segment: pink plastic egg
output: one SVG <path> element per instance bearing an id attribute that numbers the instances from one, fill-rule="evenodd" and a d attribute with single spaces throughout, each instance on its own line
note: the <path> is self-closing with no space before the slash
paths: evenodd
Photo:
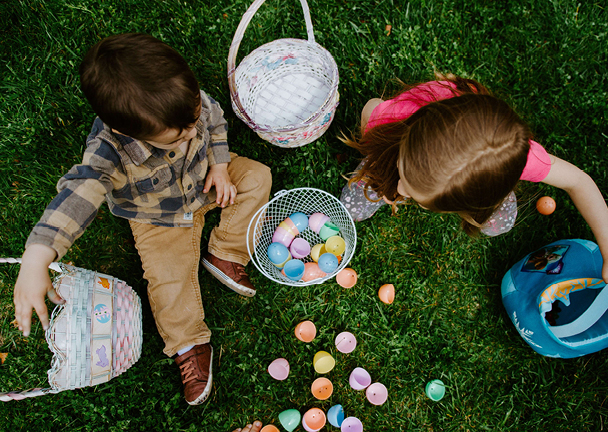
<path id="1" fill-rule="evenodd" d="M 319 234 L 319 233 L 321 229 L 324 225 L 330 218 L 324 214 L 323 213 L 319 213 L 318 212 L 312 214 L 309 219 L 309 226 L 315 233 Z"/>
<path id="2" fill-rule="evenodd" d="M 290 232 L 286 230 L 279 226 L 275 231 L 272 238 L 272 243 L 277 242 L 282 244 L 286 247 L 289 248 L 294 238 L 294 235 Z"/>

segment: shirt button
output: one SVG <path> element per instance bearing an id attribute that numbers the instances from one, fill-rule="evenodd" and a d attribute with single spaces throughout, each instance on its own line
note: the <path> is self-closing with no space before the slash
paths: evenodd
<path id="1" fill-rule="evenodd" d="M 193 203 L 195 201 L 195 197 L 192 197 L 190 202 Z"/>
<path id="2" fill-rule="evenodd" d="M 190 183 L 187 188 L 189 190 L 191 190 L 192 186 Z"/>
<path id="3" fill-rule="evenodd" d="M 153 184 L 155 185 L 159 183 L 159 179 L 158 178 L 154 178 L 156 179 L 153 179 Z"/>
<path id="4" fill-rule="evenodd" d="M 171 151 L 169 154 L 169 157 L 172 158 L 175 156 L 175 152 Z"/>

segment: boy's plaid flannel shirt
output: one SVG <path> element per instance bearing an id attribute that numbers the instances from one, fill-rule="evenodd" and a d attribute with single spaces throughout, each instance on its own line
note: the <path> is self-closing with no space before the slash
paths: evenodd
<path id="1" fill-rule="evenodd" d="M 141 141 L 115 133 L 98 118 L 94 122 L 92 130 L 87 139 L 87 144 L 82 163 L 74 166 L 57 184 L 58 194 L 47 207 L 41 219 L 32 230 L 26 244 L 44 244 L 56 250 L 59 260 L 95 217 L 98 210 L 105 199 L 114 215 L 144 223 L 168 226 L 192 226 L 191 213 L 215 200 L 215 189 L 210 195 L 202 193 L 208 168 L 215 164 L 231 162 L 227 141 L 227 126 L 222 110 L 214 100 L 201 91 L 202 107 L 201 114 L 196 125 L 197 136 L 191 140 L 187 155 L 183 155 L 179 150 L 161 150 Z"/>

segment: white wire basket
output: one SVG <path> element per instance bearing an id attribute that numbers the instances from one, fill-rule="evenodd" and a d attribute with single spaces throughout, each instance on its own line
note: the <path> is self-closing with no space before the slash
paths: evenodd
<path id="1" fill-rule="evenodd" d="M 247 234 L 248 240 L 247 245 L 250 258 L 258 270 L 268 278 L 278 283 L 293 286 L 304 286 L 322 283 L 333 277 L 348 265 L 355 252 L 357 239 L 355 225 L 350 215 L 343 205 L 337 198 L 322 190 L 311 188 L 299 188 L 277 192 L 274 198 L 256 212 L 249 224 Z M 286 277 L 269 259 L 267 253 L 268 246 L 272 243 L 273 234 L 280 223 L 295 212 L 301 212 L 309 216 L 317 212 L 322 213 L 329 217 L 331 222 L 339 228 L 339 235 L 344 239 L 346 247 L 339 265 L 336 270 L 323 277 L 306 282 L 301 280 L 294 281 Z M 298 237 L 305 239 L 311 246 L 325 242 L 319 235 L 308 227 Z M 302 259 L 304 263 L 313 261 L 310 255 Z"/>
<path id="2" fill-rule="evenodd" d="M 142 346 L 142 315 L 141 300 L 135 291 L 123 281 L 108 275 L 60 263 L 53 263 L 48 267 L 61 273 L 55 278 L 53 285 L 58 294 L 65 300 L 65 304 L 56 306 L 52 314 L 49 327 L 45 332 L 46 339 L 53 356 L 48 374 L 49 388 L 38 388 L 22 391 L 13 391 L 0 393 L 0 401 L 19 400 L 104 383 L 126 371 L 140 358 Z M 0 258 L 0 262 L 19 263 L 20 259 Z"/>
<path id="3" fill-rule="evenodd" d="M 235 64 L 239 46 L 249 22 L 265 0 L 255 0 L 243 16 L 234 36 L 229 52 L 228 61 L 228 77 L 232 106 L 236 115 L 258 134 L 263 139 L 280 147 L 290 148 L 302 146 L 319 138 L 327 129 L 333 119 L 339 100 L 338 86 L 339 82 L 338 69 L 334 59 L 327 50 L 315 42 L 313 29 L 308 6 L 306 0 L 300 0 L 307 28 L 308 40 L 292 39 L 279 39 L 258 47 L 246 56 L 235 69 Z"/>

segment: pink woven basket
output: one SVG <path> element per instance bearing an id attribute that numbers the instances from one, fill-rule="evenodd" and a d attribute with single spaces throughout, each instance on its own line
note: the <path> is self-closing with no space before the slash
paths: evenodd
<path id="1" fill-rule="evenodd" d="M 58 294 L 65 300 L 65 304 L 56 306 L 51 317 L 50 325 L 45 334 L 48 345 L 54 355 L 48 373 L 49 388 L 39 388 L 22 391 L 15 391 L 0 393 L 0 401 L 19 400 L 32 397 L 100 384 L 108 381 L 124 372 L 138 360 L 141 354 L 142 342 L 142 319 L 141 302 L 139 296 L 123 281 L 108 275 L 60 263 L 53 263 L 48 267 L 61 273 L 54 281 L 53 285 Z M 11 263 L 19 263 L 20 259 L 0 258 L 0 262 Z"/>
<path id="2" fill-rule="evenodd" d="M 228 77 L 232 106 L 236 115 L 258 134 L 263 139 L 277 146 L 289 148 L 302 146 L 319 138 L 327 129 L 333 119 L 339 100 L 338 86 L 339 82 L 338 69 L 334 59 L 329 52 L 315 41 L 309 10 L 306 0 L 300 0 L 303 10 L 309 40 L 291 39 L 279 39 L 258 47 L 246 56 L 235 69 L 237 53 L 246 28 L 254 15 L 265 0 L 255 0 L 243 16 L 235 34 L 229 51 L 228 62 Z"/>

